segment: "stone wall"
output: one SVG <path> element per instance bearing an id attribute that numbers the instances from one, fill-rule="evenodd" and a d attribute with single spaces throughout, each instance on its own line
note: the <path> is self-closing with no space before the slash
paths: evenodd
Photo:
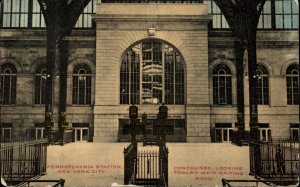
<path id="1" fill-rule="evenodd" d="M 298 40 L 297 31 L 258 31 L 257 40 L 257 62 L 264 65 L 269 70 L 269 105 L 258 105 L 258 117 L 259 123 L 268 123 L 270 128 L 272 129 L 272 137 L 277 138 L 289 138 L 290 134 L 290 123 L 299 123 L 299 109 L 298 105 L 287 105 L 286 77 L 285 76 L 287 67 L 291 64 L 295 63 L 299 63 L 298 54 Z M 236 77 L 234 46 L 234 39 L 230 32 L 211 31 L 209 41 L 209 66 L 211 70 L 218 63 L 225 63 L 232 71 L 233 86 L 232 90 L 233 96 L 233 105 L 219 106 L 213 105 L 212 100 L 211 101 L 212 108 L 211 115 L 211 126 L 214 127 L 215 123 L 232 123 L 233 125 L 237 122 L 236 115 L 237 111 L 236 88 Z M 246 129 L 249 129 L 249 97 L 247 73 L 247 57 L 245 57 L 244 64 L 244 70 L 245 74 L 244 83 L 245 115 Z M 212 85 L 211 83 L 210 92 L 212 96 Z"/>
<path id="2" fill-rule="evenodd" d="M 130 8 L 126 9 L 126 4 L 118 5 L 111 5 L 103 4 L 98 7 L 99 14 L 96 15 L 95 20 L 97 25 L 96 34 L 96 93 L 94 113 L 95 117 L 94 125 L 100 128 L 95 131 L 95 139 L 102 141 L 116 141 L 116 136 L 117 124 L 118 115 L 129 111 L 123 111 L 124 106 L 119 106 L 119 69 L 123 53 L 131 46 L 139 41 L 146 39 L 155 39 L 165 41 L 174 46 L 183 56 L 186 67 L 186 80 L 185 84 L 186 101 L 185 110 L 179 115 L 186 115 L 187 125 L 187 142 L 199 141 L 206 142 L 210 140 L 209 136 L 210 112 L 208 82 L 208 34 L 207 25 L 210 17 L 205 14 L 206 5 L 166 5 L 162 4 L 158 5 L 136 5 L 130 4 Z M 146 109 L 150 115 L 156 115 L 158 106 L 150 106 L 146 107 L 141 105 L 141 113 Z M 155 36 L 149 36 L 148 28 L 156 28 Z M 170 110 L 170 115 L 178 114 L 179 108 L 175 106 L 176 110 Z M 171 6 L 180 6 L 182 11 L 168 11 L 173 10 Z M 139 15 L 131 14 L 141 9 L 149 11 L 141 12 Z M 109 116 L 112 118 L 103 121 L 111 111 L 114 115 Z"/>
<path id="3" fill-rule="evenodd" d="M 187 125 L 187 142 L 210 142 L 210 128 L 214 127 L 216 123 L 231 123 L 233 127 L 236 122 L 237 105 L 236 94 L 236 71 L 235 66 L 234 39 L 229 31 L 208 31 L 207 24 L 210 18 L 204 14 L 205 7 L 198 8 L 194 7 L 190 10 L 199 10 L 196 15 L 186 14 L 166 11 L 168 14 L 150 15 L 151 11 L 138 16 L 132 14 L 127 16 L 115 14 L 109 11 L 105 14 L 100 14 L 95 17 L 97 24 L 97 30 L 79 31 L 74 31 L 71 37 L 67 38 L 70 42 L 67 90 L 67 120 L 70 126 L 74 123 L 89 123 L 94 132 L 94 141 L 117 141 L 118 125 L 118 119 L 128 118 L 128 105 L 119 105 L 119 70 L 122 55 L 127 48 L 139 41 L 151 38 L 168 42 L 181 52 L 186 66 L 186 75 L 185 90 L 186 96 L 185 105 L 169 105 L 169 115 L 175 118 L 186 119 Z M 25 129 L 32 128 L 35 123 L 42 123 L 44 119 L 44 105 L 34 105 L 34 72 L 38 65 L 45 62 L 46 51 L 45 30 L 20 29 L 1 29 L 0 36 L 0 64 L 7 62 L 13 63 L 17 70 L 17 100 L 15 105 L 1 105 L 1 123 L 13 123 L 13 130 L 14 136 L 25 135 Z M 299 123 L 299 109 L 297 105 L 287 105 L 285 72 L 289 64 L 299 63 L 298 54 L 298 31 L 258 31 L 257 56 L 258 62 L 264 64 L 269 71 L 270 105 L 258 106 L 260 123 L 268 123 L 271 129 L 273 137 L 289 137 L 290 123 Z M 72 71 L 74 66 L 79 63 L 86 63 L 91 67 L 93 76 L 92 104 L 85 106 L 72 105 Z M 224 106 L 212 105 L 212 82 L 211 75 L 213 67 L 220 63 L 224 63 L 230 67 L 232 74 L 232 90 L 233 104 Z M 58 118 L 57 112 L 59 101 L 58 92 L 59 94 L 58 79 L 54 81 L 54 120 L 56 129 Z M 158 105 L 139 105 L 139 114 L 145 112 L 150 116 L 156 116 Z M 245 73 L 245 108 L 246 129 L 249 129 L 249 117 L 248 84 Z M 148 28 L 156 28 L 155 36 L 149 37 Z M 245 62 L 245 72 L 248 70 Z"/>
<path id="4" fill-rule="evenodd" d="M 17 71 L 16 100 L 16 104 L 10 105 L 1 105 L 1 123 L 13 123 L 12 137 L 25 136 L 26 130 L 34 127 L 34 123 L 44 123 L 44 113 L 45 109 L 44 105 L 39 105 L 34 103 L 35 75 L 36 68 L 40 65 L 46 62 L 46 34 L 44 30 L 37 30 L 1 29 L 0 36 L 0 64 L 3 64 L 7 62 L 11 63 L 16 67 Z M 71 127 L 73 123 L 89 123 L 92 128 L 93 126 L 93 110 L 92 105 L 84 106 L 80 106 L 72 105 L 72 70 L 75 64 L 80 63 L 86 63 L 90 65 L 91 69 L 95 70 L 94 64 L 95 46 L 95 42 L 94 31 L 75 31 L 72 36 L 68 38 L 70 42 L 69 59 L 68 85 L 67 114 L 67 120 L 69 123 L 69 127 Z M 54 77 L 54 119 L 55 125 L 53 129 L 57 129 L 59 97 L 59 78 Z"/>

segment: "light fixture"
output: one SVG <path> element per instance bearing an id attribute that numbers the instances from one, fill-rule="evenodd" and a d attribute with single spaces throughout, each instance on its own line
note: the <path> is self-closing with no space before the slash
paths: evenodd
<path id="1" fill-rule="evenodd" d="M 79 76 L 79 80 L 82 81 L 86 80 L 85 79 L 85 76 Z"/>

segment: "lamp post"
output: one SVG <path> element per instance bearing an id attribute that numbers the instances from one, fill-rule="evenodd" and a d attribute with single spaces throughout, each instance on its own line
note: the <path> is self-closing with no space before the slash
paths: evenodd
<path id="1" fill-rule="evenodd" d="M 0 64 L 0 131 L 2 131 L 2 128 L 1 129 L 2 125 L 1 116 L 2 110 L 1 112 L 2 100 L 2 95 L 3 97 L 2 90 L 2 81 L 3 83 L 2 79 L 3 81 L 2 76 L 2 68 Z M 2 132 L 0 134 L 1 134 L 0 139 L 0 179 L 2 176 L 2 152 L 1 154 L 2 150 Z"/>
<path id="2" fill-rule="evenodd" d="M 133 104 L 133 106 L 132 104 L 129 108 L 129 117 L 131 120 L 132 132 L 131 137 L 132 135 L 131 140 L 131 141 L 134 145 L 136 142 L 136 131 L 135 133 L 136 129 L 135 131 L 136 125 L 136 120 L 138 117 L 138 107 Z"/>

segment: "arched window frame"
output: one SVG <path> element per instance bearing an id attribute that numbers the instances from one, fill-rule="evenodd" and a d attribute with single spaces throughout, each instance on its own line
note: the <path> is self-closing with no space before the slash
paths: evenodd
<path id="1" fill-rule="evenodd" d="M 0 83 L 1 87 L 0 92 L 0 103 L 3 104 L 15 104 L 16 102 L 16 85 L 17 75 L 17 71 L 14 65 L 10 63 L 6 63 L 0 66 L 0 74 L 1 78 Z"/>
<path id="2" fill-rule="evenodd" d="M 91 104 L 92 86 L 92 75 L 91 68 L 86 64 L 80 63 L 82 64 L 78 64 L 74 67 L 73 71 L 72 97 L 72 102 L 73 104 L 82 105 L 89 105 Z"/>
<path id="3" fill-rule="evenodd" d="M 46 78 L 46 69 L 45 65 L 41 65 L 36 69 L 35 76 L 35 104 L 45 104 L 45 90 L 47 76 Z"/>
<path id="4" fill-rule="evenodd" d="M 120 104 L 159 104 L 163 103 L 171 105 L 181 105 L 185 103 L 185 90 L 184 86 L 185 76 L 185 66 L 183 57 L 176 48 L 165 42 L 160 40 L 148 39 L 150 40 L 143 40 L 128 48 L 122 57 L 120 72 Z M 148 70 L 154 71 L 153 76 L 146 72 Z"/>
<path id="5" fill-rule="evenodd" d="M 215 66 L 213 70 L 213 104 L 220 105 L 231 105 L 232 103 L 232 76 L 230 68 L 227 65 L 223 64 L 219 64 Z"/>
<path id="6" fill-rule="evenodd" d="M 299 103 L 299 67 L 297 64 L 293 64 L 289 66 L 286 71 L 286 76 L 287 94 L 287 104 L 290 105 L 298 105 Z"/>
<path id="7" fill-rule="evenodd" d="M 264 66 L 260 64 L 258 64 L 256 72 L 257 76 L 258 74 L 257 81 L 257 104 L 260 105 L 269 105 L 269 76 L 268 69 Z"/>

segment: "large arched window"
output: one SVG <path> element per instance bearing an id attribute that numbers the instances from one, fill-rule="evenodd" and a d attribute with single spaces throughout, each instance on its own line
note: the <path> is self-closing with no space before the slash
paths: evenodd
<path id="1" fill-rule="evenodd" d="M 16 102 L 16 75 L 17 71 L 14 65 L 13 65 L 9 63 L 5 63 L 7 64 L 3 64 L 0 68 L 1 82 L 1 87 L 0 94 L 1 104 L 15 104 Z"/>
<path id="2" fill-rule="evenodd" d="M 287 104 L 290 105 L 298 105 L 299 103 L 299 66 L 295 64 L 291 64 L 287 69 L 286 74 L 287 93 Z"/>
<path id="3" fill-rule="evenodd" d="M 73 104 L 91 104 L 91 93 L 92 79 L 91 70 L 89 66 L 85 64 L 79 64 L 74 67 L 73 74 Z"/>
<path id="4" fill-rule="evenodd" d="M 232 87 L 231 72 L 229 68 L 229 67 L 224 64 L 218 64 L 213 70 L 213 103 L 216 104 L 223 105 L 232 104 Z"/>
<path id="5" fill-rule="evenodd" d="M 262 65 L 258 65 L 257 72 L 256 72 L 258 76 L 257 81 L 258 79 L 257 88 L 257 104 L 264 105 L 268 105 L 269 103 L 269 83 L 268 72 L 267 68 Z"/>
<path id="6" fill-rule="evenodd" d="M 120 104 L 159 104 L 163 103 L 168 104 L 184 104 L 184 64 L 182 56 L 180 55 L 178 51 L 169 45 L 161 41 L 155 40 L 147 40 L 141 42 L 127 50 L 123 56 L 120 72 Z"/>
<path id="7" fill-rule="evenodd" d="M 35 104 L 45 104 L 45 93 L 46 75 L 46 69 L 44 65 L 40 65 L 36 70 L 35 75 Z"/>

